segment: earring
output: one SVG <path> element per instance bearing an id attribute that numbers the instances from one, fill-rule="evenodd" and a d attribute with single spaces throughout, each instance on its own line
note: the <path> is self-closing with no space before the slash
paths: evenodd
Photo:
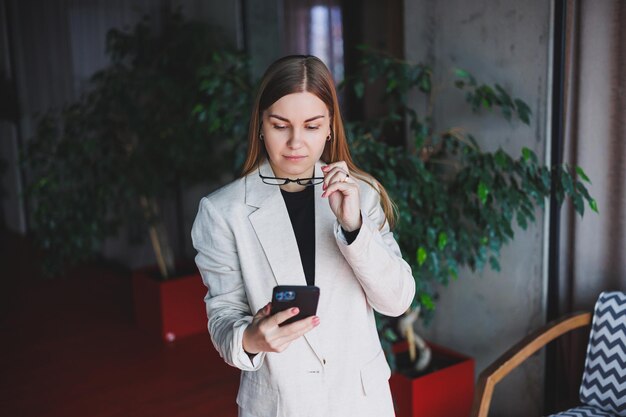
<path id="1" fill-rule="evenodd" d="M 264 140 L 264 136 L 261 132 L 259 135 L 259 138 L 262 142 Z"/>
<path id="2" fill-rule="evenodd" d="M 332 139 L 332 133 L 329 133 L 328 137 L 327 135 L 326 141 L 331 141 Z"/>

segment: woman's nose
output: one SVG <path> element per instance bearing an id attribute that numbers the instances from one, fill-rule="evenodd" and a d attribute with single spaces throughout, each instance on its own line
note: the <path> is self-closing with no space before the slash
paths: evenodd
<path id="1" fill-rule="evenodd" d="M 291 133 L 290 138 L 287 144 L 290 148 L 298 148 L 301 146 L 303 142 L 302 137 L 302 133 L 300 129 L 295 128 L 291 130 Z"/>

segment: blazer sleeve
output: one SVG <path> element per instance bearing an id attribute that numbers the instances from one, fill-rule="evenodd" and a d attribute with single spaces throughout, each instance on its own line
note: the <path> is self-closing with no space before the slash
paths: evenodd
<path id="1" fill-rule="evenodd" d="M 365 195 L 361 202 L 362 226 L 356 238 L 351 244 L 347 244 L 338 221 L 335 221 L 334 230 L 335 237 L 340 250 L 354 272 L 362 287 L 371 306 L 380 313 L 389 316 L 400 316 L 411 306 L 415 293 L 415 283 L 410 266 L 403 259 L 398 245 L 394 238 L 381 205 L 378 193 L 368 185 L 364 186 L 370 189 L 362 190 Z"/>
<path id="2" fill-rule="evenodd" d="M 213 343 L 222 358 L 229 364 L 242 370 L 253 371 L 260 368 L 266 353 L 262 351 L 251 359 L 243 349 L 243 333 L 252 320 L 252 316 L 246 294 L 233 232 L 208 197 L 204 197 L 200 203 L 198 213 L 192 227 L 191 235 L 194 248 L 197 250 L 195 261 L 207 291 L 205 302 L 208 321 L 208 329 Z"/>

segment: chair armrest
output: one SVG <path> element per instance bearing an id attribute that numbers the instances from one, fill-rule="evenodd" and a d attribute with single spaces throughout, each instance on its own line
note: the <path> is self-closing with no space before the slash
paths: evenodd
<path id="1" fill-rule="evenodd" d="M 477 383 L 471 416 L 474 417 L 487 417 L 490 404 L 494 388 L 496 384 L 530 356 L 542 348 L 548 343 L 569 331 L 591 324 L 592 313 L 573 313 L 549 323 L 526 337 L 507 351 L 481 373 Z"/>

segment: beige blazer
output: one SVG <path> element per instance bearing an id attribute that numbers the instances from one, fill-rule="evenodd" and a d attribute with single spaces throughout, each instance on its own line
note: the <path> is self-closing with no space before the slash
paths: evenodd
<path id="1" fill-rule="evenodd" d="M 409 265 L 404 261 L 386 222 L 377 192 L 366 183 L 359 181 L 363 225 L 356 239 L 348 246 L 326 198 L 321 198 L 322 186 L 315 186 L 315 283 L 321 291 L 318 309 L 321 324 L 280 353 L 260 353 L 251 361 L 242 348 L 242 334 L 254 314 L 270 301 L 273 287 L 277 285 L 306 285 L 304 274 L 293 229 L 279 187 L 264 184 L 256 171 L 202 198 L 192 230 L 193 244 L 197 251 L 196 263 L 208 290 L 205 299 L 209 332 L 216 349 L 227 363 L 242 370 L 237 402 L 242 417 L 330 417 L 334 416 L 387 417 L 394 415 L 388 381 L 390 373 L 377 333 L 373 310 L 394 317 L 406 312 L 414 296 L 415 285 Z M 266 162 L 259 167 L 262 174 L 272 176 L 271 166 Z M 323 176 L 319 162 L 315 169 L 315 176 Z"/>

